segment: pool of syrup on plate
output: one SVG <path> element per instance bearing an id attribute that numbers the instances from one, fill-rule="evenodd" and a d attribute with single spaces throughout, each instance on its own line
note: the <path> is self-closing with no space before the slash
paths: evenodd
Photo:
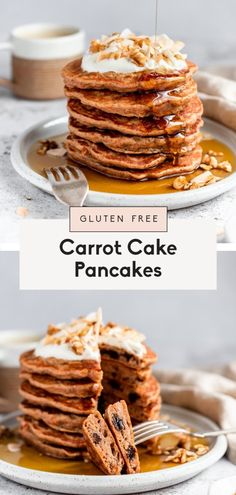
<path id="1" fill-rule="evenodd" d="M 75 460 L 61 460 L 52 458 L 41 454 L 34 448 L 23 444 L 18 452 L 13 452 L 9 450 L 8 445 L 12 443 L 19 442 L 19 438 L 13 434 L 11 438 L 5 438 L 0 440 L 0 459 L 13 465 L 29 469 L 55 473 L 79 475 L 102 475 L 103 473 L 90 462 L 79 461 Z M 141 467 L 141 472 L 149 472 L 157 470 L 175 467 L 179 464 L 168 462 L 163 462 L 160 455 L 153 455 L 146 453 L 145 449 L 140 449 L 139 451 Z M 207 445 L 207 442 L 197 438 L 191 439 L 192 446 L 200 443 Z"/>
<path id="2" fill-rule="evenodd" d="M 89 183 L 89 187 L 91 191 L 121 194 L 134 194 L 138 195 L 153 194 L 178 193 L 180 192 L 172 188 L 173 181 L 173 177 L 160 180 L 154 180 L 135 182 L 110 178 L 81 166 L 81 168 L 86 176 Z M 40 175 L 44 175 L 43 169 L 67 165 L 69 161 L 67 157 L 58 157 L 46 155 L 40 155 L 36 152 L 39 146 L 39 142 L 35 142 L 32 146 L 28 154 L 28 163 L 31 169 Z M 203 154 L 211 150 L 218 152 L 223 152 L 224 156 L 221 157 L 221 161 L 226 160 L 232 164 L 233 173 L 236 171 L 236 156 L 228 146 L 221 142 L 215 139 L 204 140 L 200 143 L 203 149 Z M 224 171 L 214 169 L 213 174 L 221 178 L 228 177 L 230 174 Z M 189 179 L 192 179 L 204 171 L 200 169 L 188 175 Z M 52 136 L 50 139 L 62 142 L 65 138 L 65 134 L 60 136 Z"/>

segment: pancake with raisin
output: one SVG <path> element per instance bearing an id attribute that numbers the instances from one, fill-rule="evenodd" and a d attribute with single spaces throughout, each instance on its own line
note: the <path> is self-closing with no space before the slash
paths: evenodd
<path id="1" fill-rule="evenodd" d="M 135 447 L 133 430 L 128 408 L 126 402 L 122 400 L 107 407 L 104 417 L 115 439 L 122 456 L 124 460 L 125 466 L 125 473 L 130 474 L 140 473 L 140 468 L 139 455 L 136 447 Z"/>
<path id="2" fill-rule="evenodd" d="M 120 475 L 124 465 L 124 461 L 114 438 L 106 422 L 98 411 L 97 412 L 88 416 L 83 423 L 83 432 L 86 445 L 91 459 L 97 466 L 100 470 L 109 475 Z"/>

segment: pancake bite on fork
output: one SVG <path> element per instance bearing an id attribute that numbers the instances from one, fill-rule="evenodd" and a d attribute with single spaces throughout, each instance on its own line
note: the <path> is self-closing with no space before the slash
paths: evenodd
<path id="1" fill-rule="evenodd" d="M 201 137 L 200 132 L 203 108 L 197 93 L 197 86 L 192 76 L 197 68 L 181 51 L 184 46 L 182 42 L 175 42 L 165 35 L 153 37 L 138 36 L 127 30 L 91 42 L 88 51 L 81 60 L 76 60 L 68 64 L 63 71 L 65 94 L 68 100 L 69 124 L 69 134 L 66 140 L 67 155 L 75 162 L 109 177 L 131 181 L 156 180 L 177 175 L 191 173 L 198 169 L 202 158 L 202 150 L 199 145 Z"/>

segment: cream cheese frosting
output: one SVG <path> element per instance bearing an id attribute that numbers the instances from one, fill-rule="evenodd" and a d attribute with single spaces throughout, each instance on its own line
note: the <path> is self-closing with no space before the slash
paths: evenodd
<path id="1" fill-rule="evenodd" d="M 144 345 L 145 337 L 144 335 L 129 327 L 124 327 L 112 324 L 108 324 L 100 330 L 99 342 L 100 346 L 102 344 L 118 348 L 135 355 L 141 358 L 144 357 L 147 352 L 146 346 Z"/>
<path id="2" fill-rule="evenodd" d="M 102 36 L 100 40 L 93 40 L 90 44 L 89 50 L 84 56 L 82 60 L 82 70 L 89 72 L 99 72 L 103 73 L 112 71 L 120 73 L 129 73 L 147 70 L 154 70 L 164 74 L 186 69 L 187 65 L 186 58 L 188 57 L 180 52 L 185 44 L 179 41 L 175 42 L 165 34 L 151 37 L 145 36 L 137 36 L 128 29 L 126 29 L 120 33 L 116 33 L 110 36 Z"/>
<path id="3" fill-rule="evenodd" d="M 100 361 L 100 353 L 98 345 L 98 337 L 102 320 L 101 310 L 99 309 L 96 313 L 92 313 L 85 317 L 73 320 L 68 324 L 63 323 L 55 326 L 50 325 L 46 337 L 41 340 L 36 346 L 34 352 L 35 356 L 47 359 L 52 357 L 58 359 L 70 361 L 76 361 L 89 360 Z"/>

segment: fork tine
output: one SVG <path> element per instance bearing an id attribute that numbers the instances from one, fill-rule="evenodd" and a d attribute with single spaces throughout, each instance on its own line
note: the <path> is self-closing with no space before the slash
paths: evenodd
<path id="1" fill-rule="evenodd" d="M 68 175 L 70 180 L 78 180 L 79 178 L 79 174 L 77 169 L 75 168 L 77 167 L 70 166 L 66 166 L 64 169 Z"/>
<path id="2" fill-rule="evenodd" d="M 133 431 L 136 432 L 141 431 L 142 429 L 147 427 L 148 426 L 152 425 L 163 426 L 164 424 L 164 423 L 158 420 L 150 420 L 152 421 L 147 421 L 143 423 L 137 425 L 133 427 Z"/>
<path id="3" fill-rule="evenodd" d="M 166 430 L 169 428 L 165 426 L 151 425 L 149 426 L 147 426 L 144 428 L 134 432 L 134 435 L 137 436 L 139 435 L 147 432 L 154 428 L 157 429 L 161 429 Z"/>
<path id="4" fill-rule="evenodd" d="M 65 182 L 67 180 L 63 173 L 63 172 L 60 167 L 56 168 L 54 170 L 57 175 L 58 176 L 60 181 L 63 182 Z"/>
<path id="5" fill-rule="evenodd" d="M 136 438 L 140 438 L 138 437 L 144 436 L 150 433 L 150 432 L 157 431 L 163 431 L 163 433 L 168 431 L 168 428 L 166 427 L 159 427 L 154 426 L 150 427 L 151 428 L 145 430 L 138 433 L 135 433 L 134 436 Z"/>
<path id="6" fill-rule="evenodd" d="M 134 435 L 135 445 L 145 442 L 150 439 L 155 437 L 158 436 L 169 433 L 179 433 L 184 431 L 186 431 L 181 428 L 178 428 L 174 426 L 172 427 L 167 427 L 165 430 L 162 426 L 162 428 L 158 428 L 154 426 L 153 427 L 153 428 L 147 431 L 137 434 Z"/>
<path id="7" fill-rule="evenodd" d="M 48 178 L 48 180 L 54 184 L 56 183 L 56 180 L 51 170 L 52 169 L 44 169 L 44 171 L 46 174 Z"/>
<path id="8" fill-rule="evenodd" d="M 139 445 L 141 443 L 147 442 L 146 441 L 161 435 L 164 433 L 161 431 L 155 431 L 155 430 L 147 434 L 142 436 L 138 438 L 135 437 L 134 439 L 135 445 Z"/>

